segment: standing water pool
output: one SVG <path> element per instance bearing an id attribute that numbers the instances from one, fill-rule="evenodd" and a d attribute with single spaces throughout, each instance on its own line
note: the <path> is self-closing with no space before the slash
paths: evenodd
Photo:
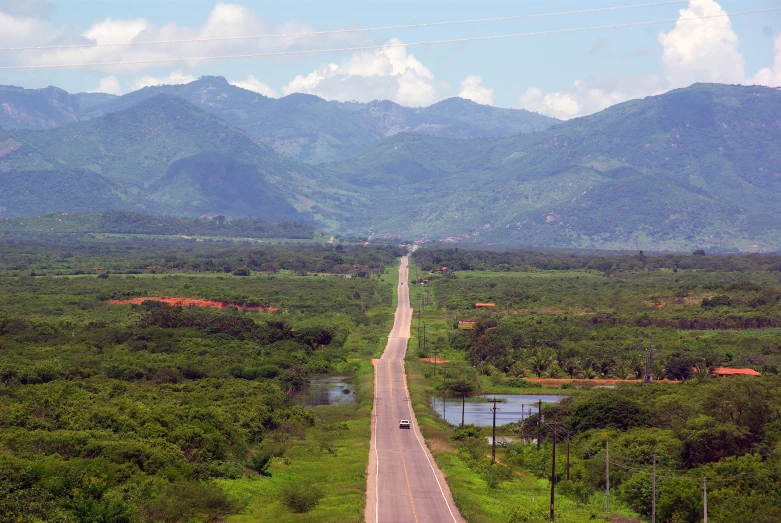
<path id="1" fill-rule="evenodd" d="M 473 396 L 466 399 L 464 411 L 464 423 L 479 426 L 491 426 L 493 417 L 492 409 L 493 405 L 489 400 L 495 398 L 501 401 L 497 403 L 496 421 L 497 427 L 519 421 L 537 413 L 539 399 L 544 403 L 556 403 L 570 396 L 562 395 L 529 395 L 507 394 L 498 394 L 494 395 L 487 395 Z M 461 425 L 462 402 L 460 398 L 448 398 L 445 406 L 446 422 L 455 425 Z M 442 397 L 434 397 L 431 401 L 432 408 L 442 417 L 443 416 Z"/>

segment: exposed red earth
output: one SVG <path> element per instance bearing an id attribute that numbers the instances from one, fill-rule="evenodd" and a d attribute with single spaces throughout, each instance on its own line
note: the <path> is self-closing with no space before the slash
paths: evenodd
<path id="1" fill-rule="evenodd" d="M 235 307 L 241 310 L 246 311 L 274 312 L 278 310 L 278 307 L 251 306 L 245 306 L 235 303 L 223 301 L 182 298 L 148 297 L 139 297 L 130 299 L 116 300 L 112 300 L 107 303 L 112 304 L 140 304 L 146 301 L 150 301 L 161 302 L 173 306 L 178 306 L 187 307 L 192 306 L 197 307 L 224 308 Z"/>

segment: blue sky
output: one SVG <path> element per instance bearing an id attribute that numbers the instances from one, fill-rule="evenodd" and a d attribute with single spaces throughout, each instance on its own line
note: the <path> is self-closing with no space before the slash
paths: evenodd
<path id="1" fill-rule="evenodd" d="M 624 100 L 665 91 L 697 81 L 781 85 L 781 12 L 726 17 L 724 13 L 778 7 L 777 0 L 695 0 L 621 11 L 565 15 L 509 21 L 283 39 L 49 51 L 0 51 L 0 66 L 89 63 L 362 46 L 599 26 L 706 16 L 702 20 L 637 27 L 430 46 L 236 60 L 21 71 L 0 69 L 0 83 L 36 87 L 55 85 L 72 92 L 99 90 L 120 94 L 155 83 L 184 83 L 205 74 L 221 75 L 240 86 L 277 97 L 299 90 L 338 100 L 389 98 L 405 105 L 427 105 L 445 97 L 460 95 L 497 106 L 526 108 L 562 118 L 585 115 Z M 513 2 L 449 0 L 389 1 L 269 1 L 139 0 L 131 1 L 79 0 L 0 0 L 0 47 L 82 44 L 316 31 L 572 11 L 655 2 L 651 0 L 522 0 Z"/>

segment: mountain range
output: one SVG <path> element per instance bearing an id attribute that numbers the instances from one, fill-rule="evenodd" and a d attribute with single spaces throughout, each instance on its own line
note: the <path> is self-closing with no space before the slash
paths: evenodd
<path id="1" fill-rule="evenodd" d="M 129 108 L 160 94 L 177 96 L 233 125 L 266 144 L 282 155 L 295 158 L 303 162 L 315 164 L 347 158 L 380 139 L 402 132 L 408 132 L 456 138 L 498 137 L 543 130 L 559 123 L 555 119 L 523 110 L 497 108 L 458 98 L 451 98 L 425 108 L 407 108 L 390 101 L 376 101 L 365 104 L 330 102 L 316 96 L 295 93 L 276 100 L 232 85 L 223 77 L 205 76 L 189 84 L 147 87 L 119 97 L 93 93 L 82 93 L 74 95 L 53 87 L 29 91 L 16 87 L 0 87 L 0 109 L 4 109 L 0 125 L 7 129 L 50 129 L 66 124 L 90 119 Z"/>
<path id="2" fill-rule="evenodd" d="M 232 95 L 216 110 L 209 85 L 228 83 L 208 76 L 173 93 L 150 88 L 106 101 L 90 97 L 74 106 L 78 120 L 43 130 L 7 129 L 0 132 L 0 216 L 111 209 L 192 216 L 217 214 L 306 221 L 324 230 L 355 235 L 505 244 L 622 249 L 670 249 L 779 250 L 781 241 L 781 90 L 761 87 L 703 84 L 613 106 L 599 113 L 538 129 L 520 127 L 514 113 L 452 98 L 423 109 L 401 108 L 390 102 L 340 104 L 301 94 L 274 100 L 241 89 L 245 102 Z M 318 147 L 285 152 L 267 132 L 304 133 L 307 129 L 343 139 L 331 142 L 329 164 L 310 155 Z M 245 114 L 242 128 L 225 115 Z M 450 123 L 432 132 L 437 115 Z M 366 142 L 357 131 L 375 133 Z M 202 103 L 190 102 L 200 91 Z"/>

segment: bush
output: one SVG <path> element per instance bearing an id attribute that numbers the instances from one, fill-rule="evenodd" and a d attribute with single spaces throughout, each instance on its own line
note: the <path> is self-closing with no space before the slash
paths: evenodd
<path id="1" fill-rule="evenodd" d="M 481 475 L 490 489 L 496 489 L 500 486 L 502 482 L 507 481 L 512 479 L 512 471 L 506 467 L 501 465 L 496 464 L 485 467 Z"/>
<path id="2" fill-rule="evenodd" d="M 187 522 L 202 518 L 211 521 L 227 514 L 237 512 L 241 507 L 218 485 L 214 483 L 183 482 L 170 484 L 164 488 L 159 497 L 149 501 L 143 509 L 144 519 L 148 521 L 172 523 Z"/>
<path id="3" fill-rule="evenodd" d="M 318 486 L 310 483 L 298 481 L 291 481 L 282 486 L 279 491 L 280 499 L 284 506 L 293 513 L 305 513 L 309 512 L 317 506 L 324 495 L 322 489 Z"/>
<path id="4" fill-rule="evenodd" d="M 272 476 L 268 469 L 272 458 L 272 452 L 265 450 L 255 454 L 250 458 L 250 462 L 249 467 L 253 470 L 264 476 Z"/>
<path id="5" fill-rule="evenodd" d="M 472 425 L 464 425 L 463 427 L 459 427 L 454 430 L 450 437 L 453 441 L 466 441 L 470 439 L 481 439 L 482 435 L 479 427 Z"/>

